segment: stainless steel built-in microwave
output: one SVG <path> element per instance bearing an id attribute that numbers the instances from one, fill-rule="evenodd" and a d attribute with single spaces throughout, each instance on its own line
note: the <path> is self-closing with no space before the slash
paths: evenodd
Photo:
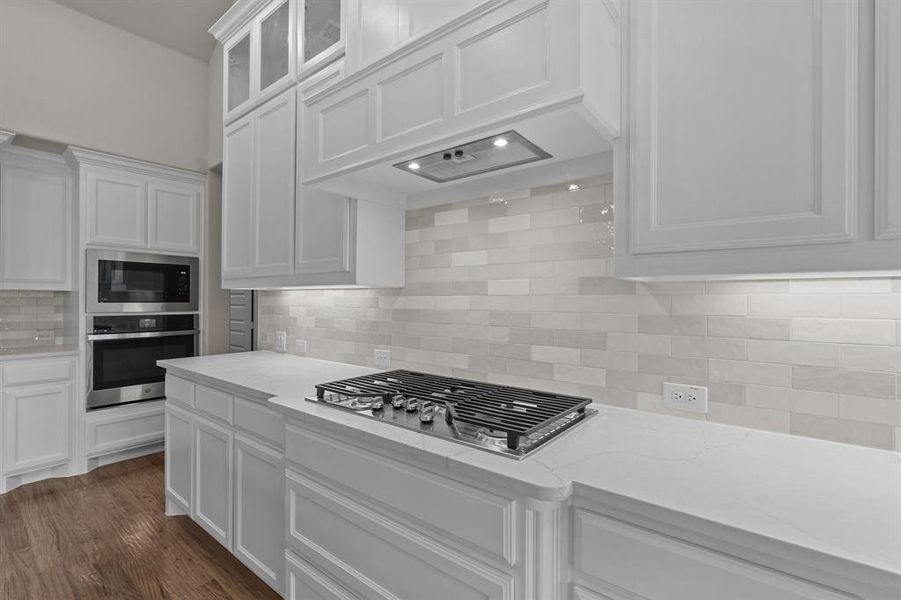
<path id="1" fill-rule="evenodd" d="M 144 312 L 161 312 L 196 311 L 198 307 L 199 262 L 197 258 L 117 251 L 97 250 L 88 250 L 86 254 L 86 311 L 92 313 Z"/>

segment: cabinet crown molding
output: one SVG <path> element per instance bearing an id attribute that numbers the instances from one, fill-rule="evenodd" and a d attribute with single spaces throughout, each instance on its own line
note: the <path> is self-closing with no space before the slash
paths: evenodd
<path id="1" fill-rule="evenodd" d="M 9 145 L 3 145 L 0 141 L 0 161 L 4 164 L 18 164 L 41 165 L 52 167 L 62 167 L 69 171 L 69 166 L 64 158 L 60 155 L 22 147 Z"/>
<path id="2" fill-rule="evenodd" d="M 83 166 L 105 167 L 147 176 L 157 176 L 190 182 L 197 182 L 202 183 L 206 181 L 206 175 L 198 172 L 166 166 L 87 149 L 71 146 L 66 149 L 63 156 L 73 169 Z"/>
<path id="3" fill-rule="evenodd" d="M 208 31 L 212 35 L 221 43 L 247 24 L 261 9 L 269 4 L 272 0 L 237 0 L 216 23 L 213 24 Z"/>
<path id="4" fill-rule="evenodd" d="M 8 143 L 11 143 L 16 134 L 15 133 L 3 130 L 0 130 L 0 145 Z"/>

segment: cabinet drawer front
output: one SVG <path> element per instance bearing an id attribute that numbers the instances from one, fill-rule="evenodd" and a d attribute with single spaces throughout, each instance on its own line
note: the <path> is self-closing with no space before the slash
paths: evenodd
<path id="1" fill-rule="evenodd" d="M 165 380 L 165 391 L 167 400 L 175 401 L 184 405 L 194 407 L 194 384 L 186 380 L 170 375 L 166 375 Z"/>
<path id="2" fill-rule="evenodd" d="M 234 398 L 234 421 L 236 426 L 257 436 L 279 448 L 284 448 L 284 426 L 281 414 L 264 406 L 260 403 L 238 397 Z"/>
<path id="3" fill-rule="evenodd" d="M 286 582 L 285 599 L 290 600 L 358 600 L 352 595 L 335 582 L 304 560 L 300 558 L 290 551 L 285 551 Z"/>
<path id="4" fill-rule="evenodd" d="M 723 597 L 723 590 L 728 590 L 729 600 L 850 600 L 850 597 L 726 555 L 587 511 L 576 508 L 574 522 L 574 565 L 576 570 L 590 577 L 633 592 L 648 600 L 692 600 Z"/>
<path id="5" fill-rule="evenodd" d="M 378 502 L 408 518 L 416 519 L 426 526 L 439 529 L 442 535 L 474 547 L 511 565 L 515 563 L 514 502 L 461 484 L 430 475 L 423 471 L 388 460 L 368 452 L 293 426 L 288 424 L 286 434 L 286 457 L 304 467 Z"/>
<path id="6" fill-rule="evenodd" d="M 2 366 L 2 386 L 10 386 L 69 380 L 72 376 L 73 361 L 68 358 L 63 359 L 42 359 L 34 361 L 27 361 L 7 363 Z"/>
<path id="7" fill-rule="evenodd" d="M 326 571 L 359 596 L 373 600 L 415 599 L 446 600 L 513 600 L 514 577 L 492 569 L 457 552 L 435 543 L 401 524 L 385 518 L 353 500 L 298 473 L 287 470 L 288 500 L 288 543 L 303 556 Z M 454 501 L 448 498 L 443 505 L 449 505 Z"/>
<path id="8" fill-rule="evenodd" d="M 233 423 L 233 397 L 229 394 L 207 387 L 199 385 L 195 386 L 194 405 L 197 410 L 231 424 Z"/>
<path id="9" fill-rule="evenodd" d="M 86 453 L 88 457 L 94 457 L 122 450 L 145 446 L 163 441 L 165 436 L 165 409 L 162 404 L 146 410 L 112 417 L 89 420 L 86 424 Z"/>

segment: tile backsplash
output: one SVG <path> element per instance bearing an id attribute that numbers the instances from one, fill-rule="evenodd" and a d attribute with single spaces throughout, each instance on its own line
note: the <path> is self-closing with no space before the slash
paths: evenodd
<path id="1" fill-rule="evenodd" d="M 66 345 L 65 308 L 68 294 L 64 292 L 42 291 L 18 291 L 0 290 L 0 353 L 12 353 L 33 350 L 38 351 Z"/>
<path id="2" fill-rule="evenodd" d="M 399 290 L 349 290 L 267 291 L 259 294 L 259 335 L 261 348 L 274 349 L 275 330 L 288 331 L 288 351 L 295 350 L 295 340 L 307 340 L 307 356 L 372 366 L 374 348 L 390 348 L 393 368 L 407 368 L 589 396 L 601 403 L 749 427 L 901 451 L 901 279 L 795 280 L 668 283 L 638 283 L 613 279 L 612 183 L 604 177 L 579 182 L 582 189 L 568 192 L 569 183 L 406 212 L 406 288 Z M 709 414 L 672 413 L 662 407 L 661 386 L 664 380 L 709 386 Z"/>

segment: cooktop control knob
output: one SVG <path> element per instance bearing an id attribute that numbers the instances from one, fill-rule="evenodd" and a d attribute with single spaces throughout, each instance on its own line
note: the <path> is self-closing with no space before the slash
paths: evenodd
<path id="1" fill-rule="evenodd" d="M 371 410 L 375 412 L 375 411 L 379 411 L 383 409 L 384 404 L 384 400 L 381 396 L 377 396 L 372 398 L 371 406 Z"/>
<path id="2" fill-rule="evenodd" d="M 436 404 L 430 401 L 426 401 L 422 403 L 420 408 L 419 417 L 420 422 L 425 423 L 429 423 L 433 422 L 436 409 Z"/>
<path id="3" fill-rule="evenodd" d="M 406 399 L 403 395 L 399 394 L 392 397 L 391 403 L 393 408 L 401 408 L 405 406 Z"/>
<path id="4" fill-rule="evenodd" d="M 419 410 L 420 402 L 418 398 L 414 397 L 410 397 L 406 399 L 405 406 L 405 410 L 408 412 L 415 412 Z"/>

